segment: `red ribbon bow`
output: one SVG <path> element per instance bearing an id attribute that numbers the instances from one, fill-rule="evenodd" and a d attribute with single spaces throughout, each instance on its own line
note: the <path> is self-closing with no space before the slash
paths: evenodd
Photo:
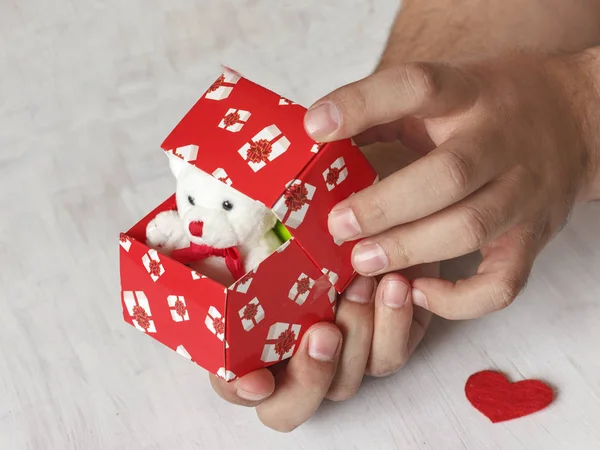
<path id="1" fill-rule="evenodd" d="M 212 256 L 223 257 L 225 260 L 226 266 L 234 278 L 236 280 L 244 276 L 245 272 L 240 254 L 236 247 L 222 248 L 216 248 L 206 245 L 202 245 L 191 243 L 189 247 L 175 250 L 172 253 L 171 257 L 182 264 L 189 264 Z"/>

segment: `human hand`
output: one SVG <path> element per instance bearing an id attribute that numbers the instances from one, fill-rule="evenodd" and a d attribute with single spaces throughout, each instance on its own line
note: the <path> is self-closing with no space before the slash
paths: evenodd
<path id="1" fill-rule="evenodd" d="M 413 281 L 413 302 L 441 316 L 452 319 L 474 318 L 508 306 L 523 288 L 538 253 L 564 224 L 574 204 L 597 196 L 598 152 L 597 137 L 591 132 L 592 114 L 598 114 L 598 95 L 590 75 L 597 59 L 589 53 L 547 58 L 520 55 L 460 64 L 414 63 L 387 68 L 357 82 L 338 89 L 315 103 L 306 114 L 305 128 L 314 139 L 323 142 L 352 137 L 360 146 L 371 142 L 400 140 L 409 146 L 422 150 L 425 155 L 414 163 L 337 205 L 330 214 L 329 229 L 336 238 L 347 240 L 365 238 L 355 246 L 352 265 L 362 275 L 376 275 L 428 262 L 445 260 L 480 250 L 483 257 L 476 276 L 455 283 L 435 278 L 419 278 Z"/>
<path id="2" fill-rule="evenodd" d="M 350 398 L 357 392 L 364 375 L 381 376 L 389 375 L 399 369 L 409 358 L 421 340 L 430 321 L 431 313 L 412 304 L 408 279 L 419 274 L 437 275 L 437 264 L 414 268 L 406 273 L 407 277 L 397 274 L 388 274 L 382 278 L 377 289 L 375 278 L 357 277 L 339 298 L 335 324 L 321 323 L 314 325 L 305 332 L 297 351 L 292 358 L 269 368 L 260 369 L 229 383 L 210 374 L 211 385 L 221 397 L 234 404 L 255 407 L 260 420 L 269 427 L 282 432 L 292 431 L 311 417 L 325 398 L 338 401 Z"/>
<path id="3" fill-rule="evenodd" d="M 408 268 L 400 274 L 390 274 L 375 278 L 358 277 L 338 299 L 338 304 L 335 325 L 324 323 L 314 325 L 306 333 L 296 354 L 289 360 L 266 369 L 260 369 L 230 383 L 211 375 L 210 379 L 214 389 L 222 398 L 236 405 L 255 407 L 261 421 L 271 428 L 281 431 L 291 431 L 311 417 L 324 399 L 342 401 L 353 397 L 358 390 L 364 375 L 373 376 L 389 375 L 400 369 L 409 359 L 421 341 L 428 327 L 431 317 L 431 312 L 412 305 L 410 293 L 404 294 L 411 279 L 427 276 L 439 276 L 439 263 Z M 391 152 L 380 143 L 362 148 L 362 151 L 382 179 L 390 175 L 394 170 L 406 166 L 418 156 L 404 148 Z M 316 343 L 324 344 L 325 338 L 319 333 L 323 328 L 341 337 L 341 345 L 333 360 L 324 362 L 309 356 L 307 345 L 308 336 L 318 331 Z M 387 307 L 383 301 L 383 295 L 387 298 L 396 299 L 400 306 Z"/>

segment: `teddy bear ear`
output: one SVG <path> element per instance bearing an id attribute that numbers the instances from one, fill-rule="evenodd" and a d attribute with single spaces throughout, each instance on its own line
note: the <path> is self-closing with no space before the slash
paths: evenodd
<path id="1" fill-rule="evenodd" d="M 183 170 L 183 169 L 189 164 L 181 158 L 174 155 L 170 152 L 166 152 L 169 160 L 169 165 L 172 173 L 177 180 Z"/>

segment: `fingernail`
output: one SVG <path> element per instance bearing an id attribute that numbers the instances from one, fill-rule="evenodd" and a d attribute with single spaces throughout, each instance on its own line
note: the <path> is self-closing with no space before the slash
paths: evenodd
<path id="1" fill-rule="evenodd" d="M 361 229 L 355 215 L 351 209 L 347 208 L 332 211 L 329 215 L 328 222 L 329 233 L 336 239 L 345 240 L 356 238 L 361 234 Z"/>
<path id="2" fill-rule="evenodd" d="M 412 296 L 413 304 L 422 307 L 426 309 L 428 308 L 427 299 L 424 293 L 421 291 L 417 289 L 413 289 L 412 292 Z"/>
<path id="3" fill-rule="evenodd" d="M 333 360 L 336 354 L 340 341 L 339 335 L 327 328 L 323 328 L 313 332 L 309 335 L 308 350 L 309 355 L 314 359 L 325 362 L 329 362 Z"/>
<path id="4" fill-rule="evenodd" d="M 371 302 L 373 287 L 373 283 L 371 279 L 364 277 L 359 277 L 351 283 L 343 293 L 344 298 L 353 302 L 364 304 Z"/>
<path id="5" fill-rule="evenodd" d="M 353 265 L 357 272 L 364 274 L 370 274 L 378 272 L 384 269 L 388 265 L 387 256 L 379 244 L 364 244 L 362 245 L 357 245 L 353 257 Z"/>
<path id="6" fill-rule="evenodd" d="M 400 281 L 387 281 L 383 283 L 382 294 L 382 302 L 388 307 L 392 309 L 396 309 L 400 308 L 405 305 L 408 297 L 409 291 L 409 287 L 404 283 Z"/>
<path id="7" fill-rule="evenodd" d="M 340 124 L 341 118 L 339 111 L 336 106 L 331 103 L 326 102 L 308 110 L 304 119 L 304 126 L 307 133 L 314 139 L 324 138 L 336 131 Z"/>
<path id="8" fill-rule="evenodd" d="M 269 396 L 267 395 L 269 394 L 264 394 L 252 392 L 247 391 L 239 387 L 238 387 L 236 391 L 236 395 L 241 398 L 248 401 L 259 401 L 264 399 Z"/>

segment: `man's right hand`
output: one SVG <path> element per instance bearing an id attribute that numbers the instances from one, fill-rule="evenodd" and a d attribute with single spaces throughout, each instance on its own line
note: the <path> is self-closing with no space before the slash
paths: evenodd
<path id="1" fill-rule="evenodd" d="M 549 57 L 528 53 L 510 54 L 462 63 L 410 63 L 382 70 L 362 80 L 337 89 L 315 103 L 305 115 L 305 127 L 312 138 L 322 143 L 353 137 L 358 144 L 404 139 L 406 118 L 420 125 L 419 140 L 431 142 L 428 154 L 378 183 L 363 190 L 336 205 L 329 216 L 329 230 L 337 240 L 354 241 L 360 239 L 353 250 L 353 266 L 363 276 L 376 276 L 425 263 L 452 259 L 479 250 L 484 258 L 476 274 L 455 283 L 435 278 L 420 278 L 414 281 L 413 299 L 416 304 L 447 319 L 467 319 L 479 317 L 509 305 L 524 287 L 535 259 L 541 250 L 564 224 L 575 204 L 600 197 L 600 138 L 597 129 L 600 101 L 598 85 L 600 76 L 600 51 L 599 47 L 585 52 Z"/>

